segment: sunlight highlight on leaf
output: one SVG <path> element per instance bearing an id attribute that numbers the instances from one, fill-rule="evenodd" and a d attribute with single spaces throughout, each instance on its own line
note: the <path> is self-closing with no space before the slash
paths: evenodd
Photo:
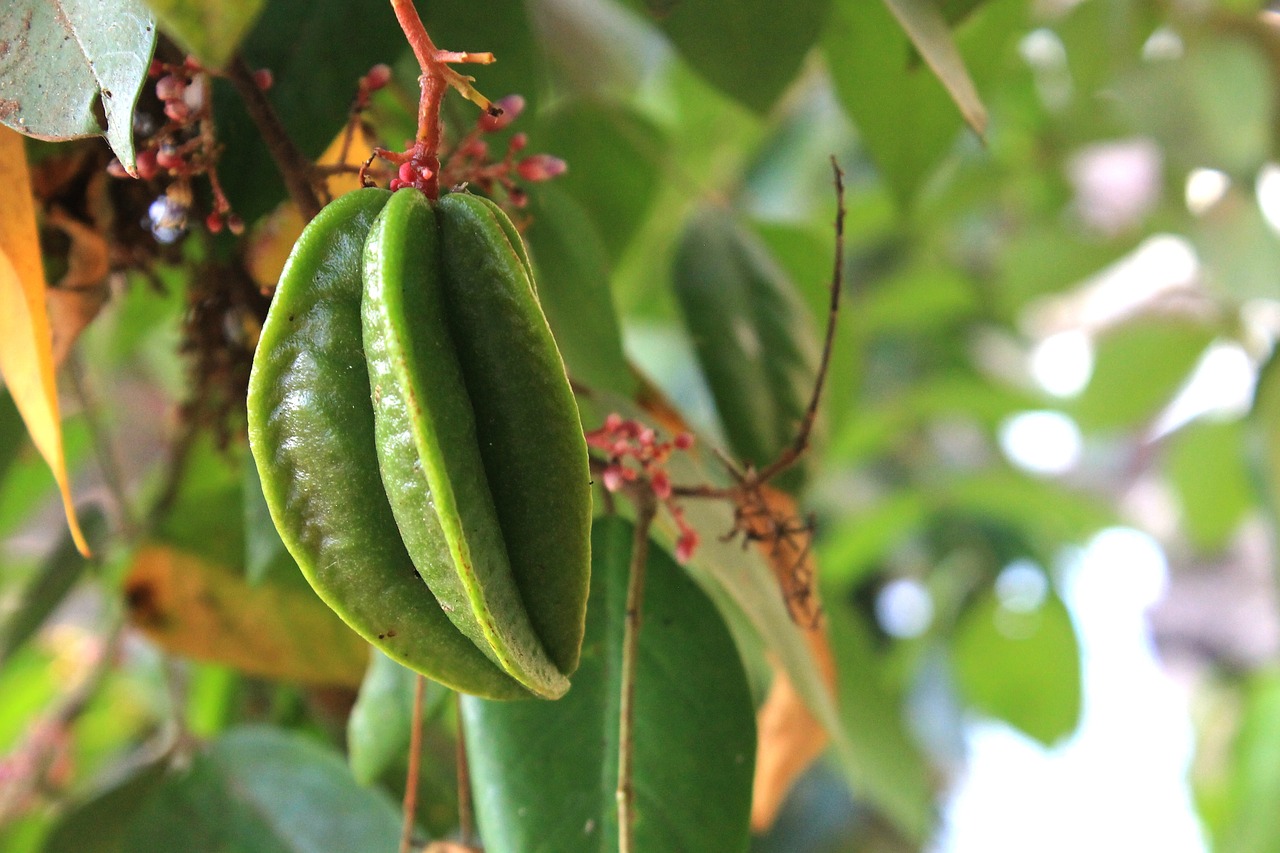
<path id="1" fill-rule="evenodd" d="M 63 450 L 62 435 L 54 371 L 51 333 L 45 300 L 46 288 L 40 253 L 34 205 L 22 137 L 14 131 L 0 128 L 0 372 L 38 450 L 48 463 L 60 488 L 68 521 L 77 549 L 88 557 L 89 550 L 75 514 Z"/>

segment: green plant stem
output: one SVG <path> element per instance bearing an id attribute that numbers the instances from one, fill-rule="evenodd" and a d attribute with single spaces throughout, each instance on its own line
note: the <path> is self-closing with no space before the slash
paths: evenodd
<path id="1" fill-rule="evenodd" d="M 475 839 L 474 813 L 468 755 L 465 741 L 464 722 L 461 710 L 461 696 L 455 693 L 458 725 L 456 760 L 456 769 L 458 793 L 459 830 L 462 844 L 472 846 Z"/>
<path id="2" fill-rule="evenodd" d="M 406 786 L 403 799 L 403 819 L 399 853 L 411 853 L 420 769 L 423 709 L 425 688 L 425 678 L 419 674 L 415 680 L 415 687 L 411 725 L 411 736 L 408 759 L 408 770 L 406 776 Z"/>
<path id="3" fill-rule="evenodd" d="M 618 853 L 634 853 L 633 723 L 634 719 L 634 692 L 635 672 L 641 626 L 650 529 L 657 508 L 652 489 L 645 488 L 634 491 L 637 513 L 630 564 L 624 626 L 621 668 L 621 692 L 619 718 L 619 758 L 616 797 L 618 817 Z"/>

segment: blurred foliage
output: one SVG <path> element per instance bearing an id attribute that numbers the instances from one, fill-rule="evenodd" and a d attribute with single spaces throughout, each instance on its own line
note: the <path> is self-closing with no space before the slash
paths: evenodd
<path id="1" fill-rule="evenodd" d="M 1280 35 L 1274 13 L 1240 0 L 805 0 L 719 4 L 703 0 L 508 0 L 419 4 L 440 47 L 496 53 L 496 65 L 468 67 L 486 96 L 524 95 L 528 148 L 565 158 L 567 174 L 530 190 L 522 217 L 545 308 L 582 397 L 586 429 L 615 409 L 639 417 L 660 393 L 709 446 L 760 465 L 787 440 L 808 397 L 834 276 L 842 296 L 818 442 L 787 485 L 815 521 L 815 551 L 838 676 L 832 705 L 760 555 L 721 538 L 733 524 L 728 506 L 690 503 L 704 546 L 685 576 L 663 555 L 653 594 L 689 622 L 665 637 L 657 614 L 643 676 L 671 679 L 651 701 L 643 759 L 658 796 L 700 797 L 679 773 L 689 753 L 739 742 L 750 719 L 705 692 L 734 640 L 746 674 L 733 687 L 759 704 L 778 660 L 835 734 L 830 753 L 799 780 L 776 825 L 749 842 L 760 853 L 923 849 L 940 831 L 939 814 L 964 772 L 967 725 L 994 721 L 1050 749 L 1069 742 L 1089 707 L 1089 657 L 1069 590 L 1070 566 L 1098 530 L 1122 523 L 1152 535 L 1170 560 L 1170 601 L 1204 590 L 1204 617 L 1156 619 L 1187 659 L 1199 749 L 1190 779 L 1206 834 L 1220 851 L 1280 850 L 1278 622 L 1235 618 L 1244 602 L 1273 601 L 1280 481 L 1280 373 L 1272 353 L 1280 331 Z M 243 381 L 266 301 L 244 273 L 245 242 L 201 230 L 209 194 L 197 180 L 189 234 L 166 248 L 135 227 L 165 185 L 108 180 L 102 140 L 38 146 L 37 201 L 93 224 L 113 250 L 108 301 L 76 345 L 63 403 L 67 463 L 90 525 L 108 530 L 92 564 L 68 550 L 55 487 L 4 391 L 0 414 L 0 849 L 14 853 L 80 850 L 392 850 L 398 836 L 414 678 L 348 633 L 306 586 L 272 528 L 243 439 Z M 363 73 L 385 61 L 396 74 L 363 117 L 392 148 L 413 134 L 416 70 L 387 2 L 178 0 L 153 4 L 172 37 L 220 63 L 236 51 L 275 80 L 266 95 L 303 154 L 316 157 L 342 131 Z M 429 686 L 417 811 L 418 839 L 459 836 L 455 754 L 461 720 L 488 795 L 531 797 L 552 809 L 507 828 L 560 838 L 610 826 L 613 671 L 586 672 L 573 715 L 546 706 L 488 709 Z M 223 189 L 255 239 L 270 239 L 266 216 L 286 200 L 283 181 L 234 89 L 218 79 L 213 100 Z M 740 825 L 747 767 L 700 792 Z M 845 173 L 844 268 L 834 271 L 832 155 Z M 1021 414 L 1052 413 L 1067 430 L 1017 440 Z M 1010 566 L 1034 566 L 1041 595 L 1010 598 Z M 454 98 L 445 109 L 455 139 L 475 122 L 475 108 Z M 678 710 L 725 722 L 726 735 L 701 739 Z M 43 229 L 47 269 L 68 265 L 66 241 Z M 696 809 L 671 809 L 673 837 L 696 837 Z M 706 452 L 678 474 L 717 482 L 718 463 Z M 574 766 L 563 778 L 521 752 L 527 745 Z M 600 645 L 614 635 L 616 613 L 592 611 Z M 245 30 L 206 32 L 191 23 L 221 16 Z M 623 569 L 616 553 L 596 576 L 607 587 Z M 155 122 L 155 95 L 144 86 L 139 109 Z M 480 799 L 481 830 L 500 807 Z M 985 112 L 983 139 L 965 124 Z"/>

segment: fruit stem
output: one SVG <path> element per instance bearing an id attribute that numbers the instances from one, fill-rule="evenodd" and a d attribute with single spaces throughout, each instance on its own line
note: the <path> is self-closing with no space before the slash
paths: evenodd
<path id="1" fill-rule="evenodd" d="M 494 106 L 471 86 L 472 78 L 459 74 L 450 67 L 450 63 L 471 63 L 488 64 L 494 61 L 493 53 L 476 53 L 441 51 L 435 46 L 423 24 L 412 0 L 391 0 L 391 6 L 421 68 L 418 128 L 415 143 L 406 158 L 425 179 L 421 189 L 431 198 L 437 198 L 439 193 L 440 149 L 442 137 L 441 108 L 445 94 L 451 86 L 492 115 L 501 115 L 501 109 Z"/>
<path id="2" fill-rule="evenodd" d="M 650 489 L 637 490 L 635 501 L 637 517 L 635 523 L 626 600 L 621 668 L 621 686 L 619 716 L 619 757 L 617 783 L 615 794 L 618 819 L 618 853 L 633 853 L 635 848 L 634 827 L 635 823 L 633 769 L 634 743 L 634 702 L 635 672 L 638 656 L 650 531 L 657 509 L 655 498 Z"/>

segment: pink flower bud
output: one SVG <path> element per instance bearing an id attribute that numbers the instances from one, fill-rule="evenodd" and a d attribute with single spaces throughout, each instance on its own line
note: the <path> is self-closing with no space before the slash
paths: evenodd
<path id="1" fill-rule="evenodd" d="M 675 447 L 680 450 L 688 450 L 694 445 L 694 436 L 690 433 L 686 432 L 682 432 L 675 437 L 674 442 Z"/>
<path id="2" fill-rule="evenodd" d="M 381 63 L 372 67 L 365 76 L 363 81 L 366 88 L 370 91 L 376 91 L 386 86 L 390 81 L 392 77 L 392 72 L 390 68 L 387 64 Z"/>
<path id="3" fill-rule="evenodd" d="M 622 488 L 625 482 L 624 469 L 619 465 L 613 464 L 606 467 L 603 473 L 603 483 L 606 490 L 610 492 L 615 492 Z"/>
<path id="4" fill-rule="evenodd" d="M 170 74 L 159 79 L 156 84 L 156 94 L 158 98 L 164 101 L 169 101 L 181 98 L 186 88 L 187 84 L 185 80 L 176 75 Z"/>
<path id="5" fill-rule="evenodd" d="M 266 91 L 273 87 L 274 79 L 273 74 L 270 69 L 263 68 L 255 71 L 253 77 L 255 84 L 259 90 Z"/>
<path id="6" fill-rule="evenodd" d="M 672 494 L 672 485 L 669 476 L 665 470 L 656 470 L 651 477 L 651 485 L 654 492 L 657 497 L 662 500 L 666 500 L 670 498 Z"/>
<path id="7" fill-rule="evenodd" d="M 164 112 L 167 117 L 173 121 L 180 123 L 185 121 L 190 116 L 190 110 L 186 103 L 182 100 L 172 100 L 166 102 L 164 108 Z"/>
<path id="8" fill-rule="evenodd" d="M 697 532 L 691 529 L 686 529 L 678 539 L 676 547 L 676 560 L 682 564 L 687 562 L 692 558 L 699 544 L 699 538 Z"/>
<path id="9" fill-rule="evenodd" d="M 522 112 L 525 107 L 525 101 L 523 97 L 517 94 L 510 94 L 495 103 L 499 111 L 496 115 L 491 112 L 481 116 L 478 122 L 478 126 L 482 132 L 491 133 L 501 130 L 509 126 Z"/>

